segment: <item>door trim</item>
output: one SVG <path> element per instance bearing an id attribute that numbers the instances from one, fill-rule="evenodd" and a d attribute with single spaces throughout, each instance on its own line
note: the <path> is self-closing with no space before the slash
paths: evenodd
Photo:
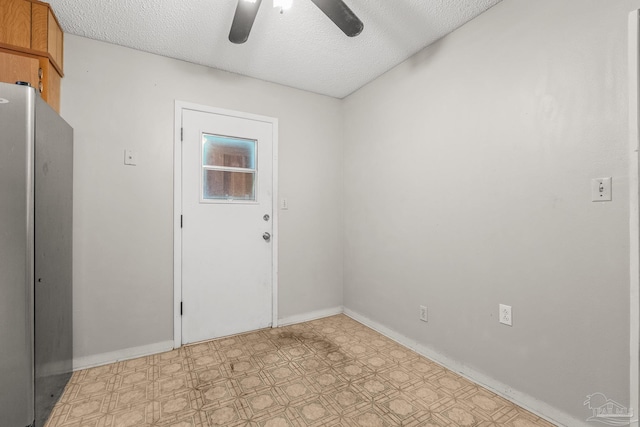
<path id="1" fill-rule="evenodd" d="M 629 148 L 630 157 L 629 166 L 630 250 L 630 333 L 629 341 L 630 347 L 630 365 L 629 369 L 630 381 L 630 399 L 629 408 L 633 410 L 634 416 L 629 426 L 639 427 L 638 414 L 640 410 L 640 194 L 639 177 L 640 170 L 638 152 L 640 145 L 640 124 L 639 120 L 640 104 L 640 10 L 636 10 L 629 13 L 628 33 L 629 37 L 628 41 L 629 127 Z"/>
<path id="2" fill-rule="evenodd" d="M 174 238 L 174 260 L 173 264 L 174 270 L 174 302 L 173 306 L 174 320 L 174 348 L 182 347 L 182 317 L 180 313 L 180 305 L 182 298 L 182 240 L 181 225 L 182 203 L 182 143 L 181 139 L 183 111 L 190 110 L 270 123 L 272 127 L 272 171 L 273 175 L 272 188 L 273 223 L 272 242 L 273 247 L 272 254 L 272 328 L 278 327 L 278 244 L 279 240 L 278 215 L 278 118 L 258 115 L 176 100 L 175 105 L 174 132 L 174 216 L 173 220 Z"/>

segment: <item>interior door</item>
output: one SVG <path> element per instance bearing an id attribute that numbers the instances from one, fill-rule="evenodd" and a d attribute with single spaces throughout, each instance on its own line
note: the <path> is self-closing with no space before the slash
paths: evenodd
<path id="1" fill-rule="evenodd" d="M 273 123 L 227 115 L 184 109 L 182 119 L 183 130 L 182 149 L 182 340 L 184 344 L 220 337 L 270 326 L 272 321 L 272 209 L 273 175 L 272 167 Z"/>

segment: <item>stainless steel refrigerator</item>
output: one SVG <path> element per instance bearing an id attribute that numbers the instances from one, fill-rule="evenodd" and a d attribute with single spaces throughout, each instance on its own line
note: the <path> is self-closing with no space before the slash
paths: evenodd
<path id="1" fill-rule="evenodd" d="M 51 109 L 31 87 L 0 83 L 0 427 L 43 426 L 71 375 L 72 364 L 72 184 L 73 130 L 58 114 Z"/>

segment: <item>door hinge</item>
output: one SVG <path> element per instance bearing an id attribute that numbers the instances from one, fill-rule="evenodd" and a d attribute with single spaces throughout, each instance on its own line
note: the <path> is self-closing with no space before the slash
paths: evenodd
<path id="1" fill-rule="evenodd" d="M 180 302 L 180 314 L 182 317 L 183 313 L 183 304 L 184 303 Z"/>
<path id="2" fill-rule="evenodd" d="M 182 229 L 183 225 L 183 217 L 181 214 L 180 222 L 180 226 Z"/>
<path id="3" fill-rule="evenodd" d="M 183 130 L 184 130 L 181 126 L 181 132 L 180 136 L 182 142 L 183 140 Z"/>

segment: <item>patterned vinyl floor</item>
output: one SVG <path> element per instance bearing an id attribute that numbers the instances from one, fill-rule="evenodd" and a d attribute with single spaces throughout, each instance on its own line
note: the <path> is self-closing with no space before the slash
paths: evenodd
<path id="1" fill-rule="evenodd" d="M 45 427 L 173 426 L 178 427 L 240 426 L 273 427 L 300 426 L 326 427 L 331 426 L 472 426 L 547 427 L 551 424 L 343 315 L 339 315 L 306 323 L 275 329 L 269 329 L 183 347 L 173 351 L 75 372 Z"/>

